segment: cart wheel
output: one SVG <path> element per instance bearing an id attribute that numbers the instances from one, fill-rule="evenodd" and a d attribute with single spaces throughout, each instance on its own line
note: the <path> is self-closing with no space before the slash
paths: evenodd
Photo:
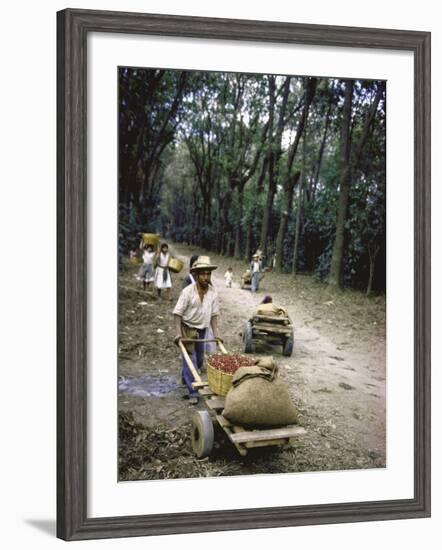
<path id="1" fill-rule="evenodd" d="M 210 414 L 206 411 L 196 411 L 192 418 L 192 424 L 191 439 L 193 451 L 198 458 L 204 458 L 210 455 L 213 447 L 214 437 L 214 430 Z"/>
<path id="2" fill-rule="evenodd" d="M 292 334 L 284 340 L 283 345 L 283 352 L 282 352 L 284 356 L 291 356 L 293 351 L 294 343 L 294 336 L 292 331 Z"/>
<path id="3" fill-rule="evenodd" d="M 252 353 L 253 349 L 253 336 L 252 325 L 250 321 L 249 321 L 245 324 L 243 332 L 244 350 L 245 353 Z"/>

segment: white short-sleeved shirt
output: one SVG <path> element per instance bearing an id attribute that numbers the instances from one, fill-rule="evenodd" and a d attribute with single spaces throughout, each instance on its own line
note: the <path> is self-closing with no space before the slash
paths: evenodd
<path id="1" fill-rule="evenodd" d="M 192 284 L 184 288 L 181 293 L 173 312 L 174 315 L 180 316 L 185 324 L 193 328 L 201 329 L 208 328 L 212 317 L 219 315 L 220 311 L 219 309 L 218 296 L 213 287 L 209 286 L 208 290 L 204 296 L 202 303 L 199 296 L 196 284 Z"/>
<path id="2" fill-rule="evenodd" d="M 154 256 L 155 256 L 155 252 L 150 252 L 146 250 L 143 254 L 143 263 L 148 264 L 153 264 Z"/>
<path id="3" fill-rule="evenodd" d="M 252 273 L 260 272 L 260 265 L 258 261 L 252 261 L 251 264 L 251 269 Z"/>

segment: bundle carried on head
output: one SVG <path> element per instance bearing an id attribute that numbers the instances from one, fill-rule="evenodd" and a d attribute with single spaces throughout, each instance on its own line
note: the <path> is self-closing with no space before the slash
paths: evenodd
<path id="1" fill-rule="evenodd" d="M 147 246 L 148 245 L 152 246 L 154 250 L 156 250 L 158 246 L 160 238 L 160 234 L 146 233 L 142 233 L 141 236 L 143 244 L 143 245 Z"/>
<path id="2" fill-rule="evenodd" d="M 247 368 L 254 365 L 254 360 L 243 355 L 219 354 L 214 354 L 207 357 L 207 370 L 209 387 L 216 395 L 226 395 L 230 388 L 234 373 L 240 368 Z"/>
<path id="3" fill-rule="evenodd" d="M 231 387 L 227 394 L 223 416 L 234 424 L 247 426 L 262 427 L 278 427 L 297 423 L 297 412 L 285 384 L 277 375 L 277 367 L 272 358 L 268 357 L 260 360 L 253 367 L 240 368 L 233 374 Z"/>

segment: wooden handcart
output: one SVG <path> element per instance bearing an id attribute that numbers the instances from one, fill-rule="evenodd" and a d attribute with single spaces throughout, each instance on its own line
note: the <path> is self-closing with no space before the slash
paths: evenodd
<path id="1" fill-rule="evenodd" d="M 185 347 L 183 342 L 216 342 L 222 353 L 228 353 L 220 340 L 200 340 L 180 339 L 179 346 L 195 381 L 193 385 L 206 405 L 207 410 L 196 410 L 192 417 L 191 439 L 193 451 L 198 458 L 204 458 L 211 454 L 213 447 L 215 435 L 214 424 L 218 424 L 224 431 L 241 456 L 246 456 L 249 449 L 258 447 L 281 446 L 288 444 L 295 438 L 306 433 L 305 429 L 299 426 L 289 426 L 273 429 L 249 429 L 230 423 L 222 414 L 225 404 L 225 397 L 215 394 L 209 387 L 207 381 L 202 380 Z"/>
<path id="2" fill-rule="evenodd" d="M 245 323 L 242 335 L 243 339 L 245 353 L 253 353 L 254 347 L 254 342 L 258 340 L 264 340 L 273 343 L 280 343 L 282 346 L 282 354 L 285 356 L 291 356 L 294 348 L 294 331 L 292 321 L 288 315 L 269 315 L 255 314 Z"/>

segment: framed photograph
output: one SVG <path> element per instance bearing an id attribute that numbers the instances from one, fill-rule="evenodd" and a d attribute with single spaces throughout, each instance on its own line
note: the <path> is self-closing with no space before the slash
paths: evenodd
<path id="1" fill-rule="evenodd" d="M 73 540 L 427 517 L 430 512 L 430 35 L 424 32 L 66 9 L 57 14 L 58 228 L 57 536 Z"/>

